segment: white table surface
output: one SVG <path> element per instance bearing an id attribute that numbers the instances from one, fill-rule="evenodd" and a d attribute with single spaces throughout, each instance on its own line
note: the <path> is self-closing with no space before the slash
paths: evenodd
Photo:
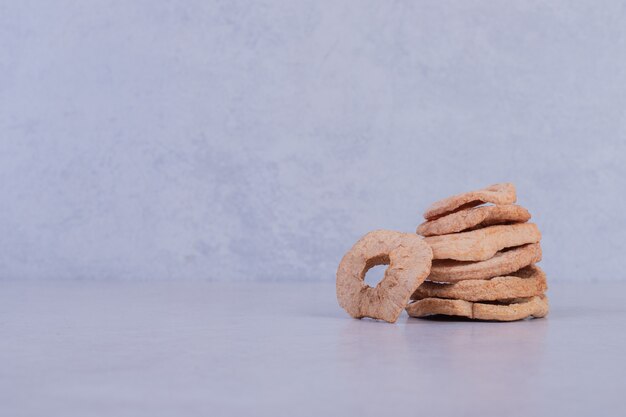
<path id="1" fill-rule="evenodd" d="M 413 415 L 434 416 L 621 416 L 626 415 L 626 284 L 551 284 L 551 315 L 546 319 L 507 323 L 413 319 L 403 315 L 395 325 L 369 320 L 350 319 L 336 304 L 333 283 L 317 284 L 278 283 L 266 284 L 232 284 L 201 282 L 95 282 L 79 281 L 33 282 L 0 281 L 0 415 L 9 417 L 32 416 L 61 417 L 118 416 L 364 416 Z"/>

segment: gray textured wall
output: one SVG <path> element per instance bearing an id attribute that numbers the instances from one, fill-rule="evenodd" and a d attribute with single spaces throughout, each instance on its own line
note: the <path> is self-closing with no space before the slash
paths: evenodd
<path id="1" fill-rule="evenodd" d="M 552 280 L 599 280 L 624 279 L 626 142 L 626 8 L 617 2 L 385 1 L 185 1 L 16 1 L 0 1 L 0 278 L 332 280 L 341 255 L 359 236 L 376 227 L 413 231 L 428 203 L 447 195 L 501 181 L 516 182 L 521 203 L 529 208 L 544 234 L 544 265 Z"/>

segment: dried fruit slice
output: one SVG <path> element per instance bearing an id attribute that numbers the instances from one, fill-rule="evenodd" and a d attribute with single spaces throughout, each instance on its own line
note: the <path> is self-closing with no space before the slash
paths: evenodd
<path id="1" fill-rule="evenodd" d="M 491 226 L 486 228 L 465 232 L 440 236 L 428 237 L 424 239 L 433 249 L 433 259 L 452 259 L 466 261 L 481 261 L 486 260 L 494 256 L 496 252 L 508 247 L 512 247 L 530 243 L 540 242 L 541 235 L 536 225 L 532 223 L 519 224 Z"/>
<path id="2" fill-rule="evenodd" d="M 450 283 L 466 280 L 471 280 L 486 279 L 497 276 L 502 276 L 516 271 L 530 264 L 539 262 L 542 258 L 542 253 L 540 243 L 535 243 L 512 248 L 498 252 L 491 258 L 484 261 L 475 262 L 469 261 L 459 261 L 447 259 L 433 261 L 430 274 L 426 279 L 430 281 Z"/>
<path id="3" fill-rule="evenodd" d="M 527 222 L 531 217 L 530 213 L 524 208 L 518 205 L 497 205 L 477 207 L 458 211 L 437 219 L 424 222 L 417 229 L 417 233 L 423 236 L 430 236 L 450 234 L 473 228 L 478 228 L 505 223 L 520 223 Z"/>
<path id="4" fill-rule="evenodd" d="M 394 323 L 405 307 L 411 295 L 429 274 L 432 257 L 432 250 L 417 234 L 382 230 L 378 230 L 366 234 L 345 254 L 338 268 L 336 286 L 338 303 L 354 318 L 370 317 Z M 364 276 L 370 268 L 382 264 L 388 264 L 383 280 L 373 288 L 364 283 Z"/>
<path id="5" fill-rule="evenodd" d="M 530 298 L 509 300 L 510 301 L 499 303 L 478 303 L 462 300 L 456 300 L 437 298 L 426 298 L 412 303 L 407 306 L 406 310 L 409 315 L 413 317 L 424 317 L 434 315 L 461 316 L 481 320 L 512 321 L 524 319 L 532 316 L 538 318 L 545 317 L 548 313 L 549 309 L 548 300 L 545 295 L 541 295 Z"/>
<path id="6" fill-rule="evenodd" d="M 547 290 L 546 277 L 544 272 L 538 267 L 534 265 L 530 265 L 508 276 L 500 276 L 486 280 L 467 280 L 452 284 L 444 284 L 425 281 L 415 292 L 411 298 L 416 300 L 433 297 L 438 298 L 457 299 L 469 301 L 492 301 L 505 299 L 530 297 L 542 294 Z"/>
<path id="7" fill-rule="evenodd" d="M 514 185 L 510 183 L 501 183 L 492 185 L 483 189 L 468 192 L 452 196 L 436 202 L 431 205 L 424 214 L 424 217 L 429 220 L 435 219 L 460 209 L 474 207 L 484 203 L 503 204 L 513 204 L 516 200 L 516 194 Z"/>

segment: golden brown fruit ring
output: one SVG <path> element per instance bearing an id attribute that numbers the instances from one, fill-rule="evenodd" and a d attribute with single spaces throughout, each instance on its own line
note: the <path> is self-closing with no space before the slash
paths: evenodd
<path id="1" fill-rule="evenodd" d="M 536 243 L 510 248 L 504 251 L 497 252 L 493 257 L 487 260 L 475 262 L 470 261 L 442 260 L 433 260 L 429 277 L 426 278 L 430 281 L 452 283 L 465 280 L 488 279 L 495 276 L 501 276 L 509 274 L 518 270 L 528 265 L 541 261 L 542 257 L 542 251 L 539 243 Z"/>
<path id="2" fill-rule="evenodd" d="M 475 229 L 500 224 L 520 223 L 527 222 L 531 217 L 530 213 L 524 208 L 518 205 L 509 204 L 511 205 L 504 205 L 482 206 L 461 210 L 436 219 L 427 221 L 421 224 L 417 229 L 417 233 L 423 236 L 431 236 L 442 235 L 459 232 L 470 229 Z"/>
<path id="3" fill-rule="evenodd" d="M 466 232 L 437 236 L 426 237 L 424 241 L 430 245 L 434 255 L 433 259 L 452 259 L 462 261 L 485 261 L 495 256 L 497 252 L 509 247 L 519 246 L 530 243 L 540 242 L 541 234 L 535 223 L 520 223 L 518 224 L 493 226 Z"/>
<path id="4" fill-rule="evenodd" d="M 378 230 L 366 234 L 345 254 L 338 267 L 337 274 L 336 288 L 339 305 L 355 318 L 369 317 L 394 323 L 408 303 L 409 298 L 430 272 L 432 252 L 429 246 L 417 234 L 383 230 Z M 363 281 L 368 270 L 375 265 L 388 265 L 383 278 L 373 289 Z"/>
<path id="5" fill-rule="evenodd" d="M 433 203 L 424 213 L 424 217 L 428 220 L 432 220 L 462 209 L 473 207 L 486 203 L 491 203 L 499 205 L 512 204 L 516 201 L 516 193 L 515 186 L 510 183 L 498 183 L 482 189 L 455 195 Z"/>
<path id="6" fill-rule="evenodd" d="M 549 309 L 548 298 L 544 295 L 528 298 L 516 299 L 503 301 L 499 303 L 481 303 L 462 300 L 435 298 L 427 298 L 411 303 L 406 309 L 408 314 L 412 317 L 424 317 L 434 315 L 461 316 L 478 320 L 509 321 L 521 320 L 530 317 L 540 318 L 547 316 Z"/>
<path id="7" fill-rule="evenodd" d="M 527 298 L 542 294 L 547 290 L 546 275 L 537 265 L 530 265 L 506 276 L 499 276 L 489 279 L 465 280 L 450 284 L 425 281 L 414 293 L 411 298 L 417 300 L 427 298 L 434 298 L 457 299 L 469 301 L 492 301 L 511 298 Z"/>

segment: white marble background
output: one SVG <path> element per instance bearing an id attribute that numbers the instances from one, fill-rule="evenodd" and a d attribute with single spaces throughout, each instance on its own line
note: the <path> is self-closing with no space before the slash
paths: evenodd
<path id="1" fill-rule="evenodd" d="M 603 1 L 154 1 L 50 1 L 0 0 L 0 279 L 89 279 L 332 280 L 339 258 L 361 234 L 380 227 L 413 232 L 425 207 L 436 198 L 496 182 L 511 181 L 517 183 L 520 203 L 530 208 L 543 233 L 544 267 L 552 280 L 624 280 L 626 177 L 626 7 L 623 2 Z"/>

